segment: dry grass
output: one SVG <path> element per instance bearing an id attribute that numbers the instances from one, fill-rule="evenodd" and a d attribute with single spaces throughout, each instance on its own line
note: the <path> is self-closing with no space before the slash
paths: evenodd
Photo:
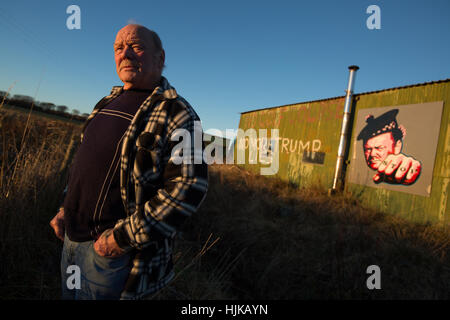
<path id="1" fill-rule="evenodd" d="M 268 299 L 448 299 L 450 291 L 450 239 L 448 229 L 443 227 L 409 223 L 390 215 L 386 215 L 362 208 L 354 199 L 344 195 L 328 197 L 325 191 L 313 188 L 298 190 L 277 179 L 258 176 L 242 170 L 238 166 L 210 166 L 210 189 L 206 200 L 201 209 L 186 225 L 185 235 L 194 244 L 199 244 L 211 234 L 220 240 L 203 258 L 200 264 L 171 285 L 161 296 L 175 298 L 170 292 L 187 292 L 185 288 L 191 288 L 190 280 L 193 275 L 201 280 L 206 288 L 199 293 L 194 292 L 187 298 Z M 374 264 L 380 266 L 382 290 L 367 290 L 366 281 L 369 276 L 366 272 L 367 267 Z M 229 265 L 221 268 L 227 271 L 222 277 L 224 283 L 217 284 L 213 279 L 208 278 L 213 270 L 224 263 Z M 186 243 L 182 243 L 179 250 L 184 252 Z M 205 297 L 204 292 L 214 292 Z"/>
<path id="2" fill-rule="evenodd" d="M 450 291 L 450 239 L 448 229 L 436 226 L 413 224 L 391 216 L 365 209 L 352 198 L 344 195 L 328 197 L 324 191 L 312 188 L 299 190 L 277 179 L 258 176 L 242 170 L 236 166 L 210 166 L 210 191 L 200 210 L 186 224 L 176 246 L 175 255 L 176 280 L 152 298 L 157 299 L 448 299 Z M 79 134 L 79 127 L 56 121 L 32 119 L 25 130 L 26 117 L 1 111 L 0 144 L 1 162 L 0 201 L 0 299 L 59 299 L 60 275 L 59 264 L 61 244 L 53 234 L 48 224 L 57 210 L 66 175 L 65 168 L 70 158 L 68 150 L 71 139 Z M 371 291 L 366 288 L 366 267 L 374 264 L 380 266 L 382 289 Z"/>
<path id="3" fill-rule="evenodd" d="M 27 117 L 17 113 L 0 110 L 0 147 L 1 161 L 0 200 L 0 254 L 2 262 L 0 266 L 0 298 L 17 298 L 50 299 L 59 295 L 59 261 L 61 245 L 56 239 L 49 228 L 49 222 L 56 212 L 65 182 L 67 158 L 67 149 L 72 138 L 79 134 L 79 127 L 58 121 L 47 121 L 32 117 L 27 124 Z"/>

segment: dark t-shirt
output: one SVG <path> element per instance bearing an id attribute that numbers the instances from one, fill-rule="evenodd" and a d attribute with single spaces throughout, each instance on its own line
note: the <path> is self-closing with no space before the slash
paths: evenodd
<path id="1" fill-rule="evenodd" d="M 70 170 L 67 194 L 64 201 L 65 223 L 66 232 L 71 241 L 87 241 L 95 239 L 105 230 L 113 227 L 118 219 L 125 218 L 126 215 L 120 193 L 120 164 L 121 144 L 123 137 L 135 114 L 142 103 L 151 93 L 150 91 L 134 90 L 125 90 L 122 94 L 101 109 L 85 128 L 83 141 L 76 153 Z"/>

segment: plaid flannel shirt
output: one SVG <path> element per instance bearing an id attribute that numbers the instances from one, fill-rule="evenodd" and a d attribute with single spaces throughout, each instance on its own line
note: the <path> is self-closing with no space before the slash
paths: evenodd
<path id="1" fill-rule="evenodd" d="M 194 164 L 194 152 L 202 156 L 204 146 L 195 149 L 194 135 L 204 136 L 200 125 L 194 125 L 194 121 L 201 121 L 188 102 L 180 96 L 163 76 L 160 84 L 139 108 L 125 134 L 121 151 L 120 182 L 121 196 L 128 218 L 118 220 L 113 230 L 114 237 L 119 246 L 126 251 L 133 251 L 134 255 L 131 271 L 120 299 L 139 299 L 156 292 L 168 284 L 174 277 L 172 258 L 173 241 L 179 226 L 199 208 L 206 195 L 208 187 L 208 166 L 203 160 L 201 164 Z M 177 165 L 172 162 L 171 151 L 178 142 L 171 141 L 170 137 L 175 129 L 185 129 L 191 134 L 191 155 L 183 155 L 183 159 L 191 159 Z M 82 132 L 93 117 L 107 104 L 123 92 L 123 87 L 114 86 L 110 94 L 99 101 L 85 123 Z"/>

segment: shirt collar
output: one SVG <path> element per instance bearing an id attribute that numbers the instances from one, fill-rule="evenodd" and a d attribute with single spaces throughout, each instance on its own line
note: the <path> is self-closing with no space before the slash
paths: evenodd
<path id="1" fill-rule="evenodd" d="M 175 99 L 178 97 L 176 90 L 170 84 L 167 79 L 163 76 L 161 76 L 161 79 L 159 85 L 153 90 L 152 95 L 161 99 L 161 98 L 166 100 Z M 111 91 L 110 96 L 117 95 L 123 92 L 123 86 L 113 86 L 112 90 Z"/>

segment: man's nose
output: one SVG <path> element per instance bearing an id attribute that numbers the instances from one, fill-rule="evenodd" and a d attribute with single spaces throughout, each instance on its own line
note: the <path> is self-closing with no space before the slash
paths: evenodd
<path id="1" fill-rule="evenodd" d="M 129 59 L 133 57 L 133 51 L 131 47 L 126 45 L 123 49 L 121 53 L 121 58 L 123 59 L 127 59 L 127 58 Z"/>
<path id="2" fill-rule="evenodd" d="M 371 152 L 371 157 L 379 156 L 380 154 L 379 150 L 378 150 L 374 148 Z"/>

